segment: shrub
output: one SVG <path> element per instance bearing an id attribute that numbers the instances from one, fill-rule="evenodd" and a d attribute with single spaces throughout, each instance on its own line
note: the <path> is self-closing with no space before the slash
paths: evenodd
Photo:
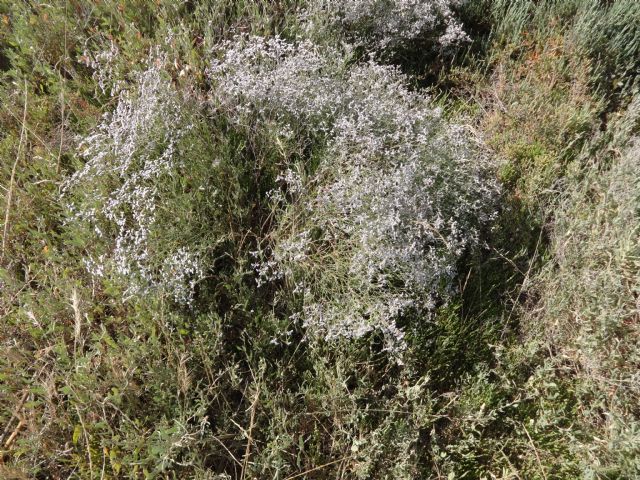
<path id="1" fill-rule="evenodd" d="M 298 314 L 312 334 L 329 339 L 337 337 L 360 337 L 374 329 L 383 331 L 390 349 L 401 351 L 402 335 L 395 320 L 407 311 L 426 313 L 451 292 L 456 262 L 464 250 L 477 244 L 480 228 L 492 218 L 497 186 L 490 173 L 491 163 L 476 140 L 464 127 L 447 124 L 426 96 L 407 90 L 404 77 L 394 68 L 368 63 L 347 68 L 345 58 L 336 50 L 320 50 L 308 41 L 295 46 L 280 39 L 244 38 L 226 46 L 221 59 L 213 62 L 210 72 L 216 99 L 238 123 L 280 122 L 286 132 L 325 132 L 313 160 L 282 165 L 281 186 L 272 193 L 278 225 L 262 246 L 272 253 L 256 265 L 264 279 L 283 278 L 302 303 Z"/>
<path id="2" fill-rule="evenodd" d="M 196 285 L 204 274 L 203 250 L 214 248 L 229 233 L 214 226 L 221 224 L 223 213 L 217 216 L 222 194 L 211 179 L 224 176 L 222 163 L 216 159 L 207 126 L 198 116 L 195 99 L 177 90 L 163 71 L 162 56 L 153 56 L 148 61 L 148 67 L 134 76 L 132 86 L 116 91 L 114 112 L 106 113 L 97 128 L 81 142 L 80 149 L 87 163 L 67 181 L 66 190 L 71 195 L 69 222 L 81 221 L 87 224 L 103 242 L 101 248 L 92 248 L 85 262 L 90 272 L 98 276 L 115 275 L 128 281 L 125 296 L 145 292 L 152 288 L 164 290 L 180 305 L 192 304 Z M 196 212 L 201 213 L 202 203 L 197 211 L 181 211 L 176 209 L 204 196 L 211 196 L 204 204 L 211 216 L 206 220 L 189 218 Z M 194 230 L 211 225 L 210 236 L 199 236 Z M 102 89 L 104 79 L 100 78 L 98 83 Z"/>
<path id="3" fill-rule="evenodd" d="M 312 3 L 305 11 L 303 17 L 303 25 L 312 36 L 337 36 L 357 45 L 362 45 L 368 50 L 391 53 L 410 47 L 417 43 L 427 47 L 449 48 L 469 39 L 454 13 L 454 8 L 463 3 L 458 0 L 352 0 L 329 1 L 321 0 Z"/>

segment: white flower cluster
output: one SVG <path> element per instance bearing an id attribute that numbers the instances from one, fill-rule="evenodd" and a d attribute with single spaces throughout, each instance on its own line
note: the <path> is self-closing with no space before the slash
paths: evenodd
<path id="1" fill-rule="evenodd" d="M 345 33 L 349 41 L 361 43 L 378 50 L 393 49 L 409 45 L 413 42 L 428 40 L 444 48 L 469 40 L 452 8 L 459 6 L 463 0 L 320 0 L 311 3 L 304 15 L 309 30 L 319 29 L 318 24 L 328 24 L 329 28 L 337 28 Z"/>
<path id="2" fill-rule="evenodd" d="M 274 267 L 304 296 L 303 320 L 312 332 L 328 338 L 361 336 L 374 329 L 382 331 L 392 349 L 402 348 L 402 334 L 394 323 L 398 316 L 409 309 L 426 312 L 433 308 L 436 299 L 446 294 L 455 273 L 455 265 L 462 252 L 478 242 L 479 229 L 492 218 L 498 186 L 490 173 L 490 164 L 480 145 L 465 128 L 447 124 L 426 96 L 407 90 L 404 77 L 394 68 L 371 63 L 345 68 L 345 60 L 334 50 L 319 53 L 313 45 L 304 43 L 294 46 L 277 39 L 239 39 L 210 70 L 212 81 L 217 85 L 216 98 L 241 123 L 254 114 L 258 119 L 302 124 L 301 132 L 323 126 L 326 140 L 320 164 L 303 177 L 294 174 L 290 164 L 281 178 L 290 180 L 297 193 L 281 213 L 278 229 L 273 235 L 272 255 L 261 268 L 264 274 L 275 279 Z"/>
<path id="3" fill-rule="evenodd" d="M 93 78 L 102 94 L 114 96 L 124 87 L 124 83 L 119 79 L 120 73 L 118 70 L 118 64 L 121 54 L 116 42 L 110 41 L 108 49 L 104 49 L 93 52 L 88 49 L 85 50 L 79 60 L 93 70 Z"/>
<path id="4" fill-rule="evenodd" d="M 297 46 L 286 42 L 278 37 L 240 37 L 223 43 L 217 52 L 221 58 L 213 61 L 207 72 L 216 86 L 213 93 L 217 101 L 233 111 L 233 117 L 240 122 L 244 122 L 257 112 L 264 118 L 273 118 L 285 122 L 284 128 L 291 129 L 289 123 L 301 123 L 307 126 L 312 125 L 315 131 L 325 131 L 331 124 L 334 112 L 345 99 L 345 82 L 336 75 L 345 63 L 338 50 L 318 48 L 308 40 Z"/>
<path id="5" fill-rule="evenodd" d="M 127 295 L 152 287 L 162 287 L 171 293 L 177 302 L 188 304 L 192 299 L 195 282 L 203 275 L 196 254 L 183 248 L 167 255 L 160 265 L 152 252 L 152 235 L 160 195 L 159 188 L 165 178 L 174 174 L 180 163 L 177 153 L 179 143 L 193 126 L 183 114 L 184 109 L 179 95 L 162 73 L 162 59 L 155 58 L 150 61 L 149 68 L 140 73 L 132 89 L 122 89 L 117 96 L 117 106 L 113 112 L 106 114 L 94 132 L 80 143 L 82 154 L 87 160 L 85 166 L 70 178 L 66 187 L 68 191 L 84 187 L 86 196 L 80 206 L 72 205 L 75 218 L 90 222 L 99 237 L 111 236 L 115 238 L 112 252 L 87 260 L 87 266 L 94 275 L 104 275 L 111 271 L 131 279 Z"/>

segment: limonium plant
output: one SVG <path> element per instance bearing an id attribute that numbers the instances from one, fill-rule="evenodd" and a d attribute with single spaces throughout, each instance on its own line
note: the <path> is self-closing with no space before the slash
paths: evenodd
<path id="1" fill-rule="evenodd" d="M 359 338 L 373 331 L 382 332 L 388 351 L 401 352 L 405 345 L 399 320 L 406 315 L 427 316 L 452 294 L 458 258 L 479 243 L 480 230 L 493 219 L 498 188 L 488 154 L 468 127 L 449 123 L 427 95 L 409 90 L 405 76 L 395 67 L 378 64 L 373 60 L 353 63 L 352 48 L 330 48 L 305 40 L 294 43 L 278 38 L 240 36 L 216 46 L 209 69 L 211 118 L 223 116 L 229 124 L 254 133 L 256 129 L 269 129 L 278 142 L 298 141 L 315 153 L 284 158 L 275 168 L 279 172 L 266 199 L 271 206 L 270 229 L 259 236 L 252 260 L 258 286 L 274 284 L 294 300 L 292 318 L 301 322 L 311 339 Z M 163 55 L 155 54 L 129 87 L 113 90 L 117 106 L 80 145 L 87 164 L 68 181 L 68 191 L 101 179 L 98 189 L 84 189 L 83 201 L 71 205 L 74 218 L 88 221 L 97 237 L 105 239 L 108 247 L 101 254 L 85 260 L 89 271 L 98 276 L 115 274 L 128 279 L 127 295 L 160 289 L 182 305 L 192 304 L 197 284 L 210 266 L 199 251 L 208 249 L 204 238 L 190 238 L 188 243 L 172 242 L 158 250 L 156 223 L 158 212 L 171 209 L 172 197 L 165 186 L 183 175 L 188 162 L 201 161 L 184 153 L 194 143 L 195 119 L 193 106 L 164 73 Z M 209 178 L 210 185 L 200 185 L 199 190 L 216 192 L 225 188 Z"/>
<path id="2" fill-rule="evenodd" d="M 348 42 L 361 45 L 372 51 L 382 52 L 395 50 L 407 47 L 415 43 L 428 44 L 441 49 L 446 49 L 467 41 L 468 37 L 456 15 L 454 10 L 462 4 L 463 0 L 320 0 L 311 3 L 302 15 L 303 23 L 310 35 L 314 35 L 333 32 L 345 37 Z"/>
<path id="3" fill-rule="evenodd" d="M 370 61 L 347 68 L 349 57 L 337 50 L 321 49 L 309 42 L 292 44 L 278 38 L 243 38 L 226 44 L 209 70 L 217 107 L 225 109 L 238 124 L 279 121 L 285 129 L 295 124 L 298 132 L 323 130 L 324 136 L 319 161 L 283 165 L 279 188 L 271 194 L 277 213 L 277 226 L 264 241 L 255 266 L 261 282 L 284 281 L 300 299 L 300 310 L 293 315 L 303 322 L 311 336 L 328 339 L 360 337 L 374 330 L 384 333 L 388 350 L 401 351 L 405 341 L 396 320 L 409 312 L 427 314 L 452 292 L 457 260 L 466 250 L 478 245 L 480 229 L 493 219 L 498 188 L 487 153 L 468 128 L 447 123 L 427 96 L 408 90 L 405 78 L 397 69 Z"/>
<path id="4" fill-rule="evenodd" d="M 151 288 L 161 288 L 169 292 L 175 301 L 181 304 L 190 304 L 193 299 L 195 285 L 203 273 L 197 253 L 184 244 L 159 256 L 151 246 L 158 208 L 163 208 L 161 190 L 167 179 L 176 175 L 183 161 L 179 154 L 180 147 L 194 127 L 183 99 L 163 72 L 163 60 L 161 55 L 154 55 L 149 59 L 147 68 L 136 75 L 130 88 L 113 89 L 116 108 L 105 116 L 93 132 L 80 143 L 81 155 L 88 160 L 86 164 L 69 179 L 65 187 L 66 192 L 74 192 L 84 187 L 82 200 L 70 203 L 71 218 L 88 222 L 99 239 L 112 240 L 106 251 L 96 258 L 88 257 L 85 262 L 90 272 L 98 276 L 114 274 L 127 279 L 126 296 L 148 291 Z M 105 83 L 99 85 L 107 92 Z"/>

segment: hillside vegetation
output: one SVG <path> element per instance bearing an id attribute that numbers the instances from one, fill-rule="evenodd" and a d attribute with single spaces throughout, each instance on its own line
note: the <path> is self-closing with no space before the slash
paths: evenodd
<path id="1" fill-rule="evenodd" d="M 640 3 L 635 0 L 52 0 L 0 0 L 0 479 L 384 479 L 640 479 L 640 29 Z"/>

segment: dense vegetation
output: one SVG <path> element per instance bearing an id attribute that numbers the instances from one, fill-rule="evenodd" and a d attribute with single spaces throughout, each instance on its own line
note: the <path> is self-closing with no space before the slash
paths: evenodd
<path id="1" fill-rule="evenodd" d="M 180 1 L 0 0 L 0 236 L 0 478 L 7 479 L 497 479 L 640 479 L 640 3 L 635 0 L 257 0 Z"/>

